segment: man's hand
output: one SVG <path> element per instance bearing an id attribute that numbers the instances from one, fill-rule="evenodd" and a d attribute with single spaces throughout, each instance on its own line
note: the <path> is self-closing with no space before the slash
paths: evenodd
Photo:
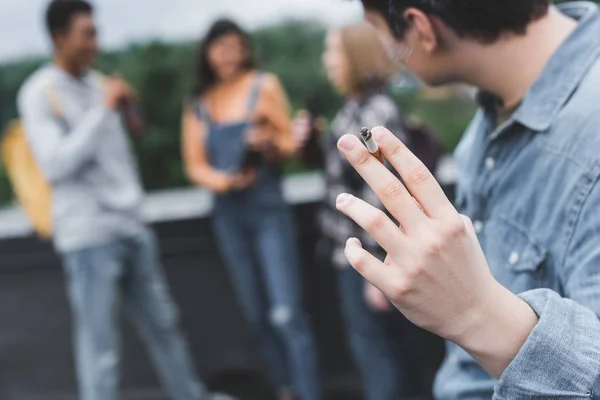
<path id="1" fill-rule="evenodd" d="M 105 85 L 105 105 L 110 109 L 115 110 L 121 106 L 124 101 L 131 100 L 135 98 L 135 94 L 133 90 L 128 86 L 126 82 L 117 76 L 112 76 L 107 78 Z"/>
<path id="2" fill-rule="evenodd" d="M 337 143 L 341 152 L 375 192 L 392 216 L 399 222 L 398 226 L 382 211 L 351 195 L 341 194 L 338 199 L 337 207 L 369 233 L 388 254 L 386 262 L 382 262 L 364 250 L 357 239 L 349 239 L 345 252 L 350 264 L 370 282 L 384 293 L 391 302 L 413 323 L 460 345 L 472 354 L 491 373 L 498 377 L 515 356 L 537 322 L 537 316 L 527 304 L 501 286 L 492 276 L 470 221 L 457 212 L 429 171 L 407 148 L 404 144 L 385 128 L 378 127 L 371 130 L 384 155 L 406 183 L 406 187 L 383 165 L 372 156 L 354 135 L 346 135 Z"/>

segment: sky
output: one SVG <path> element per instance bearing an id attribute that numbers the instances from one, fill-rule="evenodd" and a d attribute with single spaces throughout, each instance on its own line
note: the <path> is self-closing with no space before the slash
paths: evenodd
<path id="1" fill-rule="evenodd" d="M 100 31 L 101 45 L 107 49 L 114 49 L 133 43 L 151 39 L 160 39 L 171 41 L 199 38 L 213 19 L 224 16 L 233 18 L 248 29 L 276 23 L 289 18 L 301 19 L 308 18 L 319 20 L 329 26 L 337 26 L 357 20 L 361 17 L 360 2 L 343 0 L 93 0 L 96 10 L 96 16 Z M 50 48 L 43 25 L 44 10 L 49 0 L 0 0 L 0 63 L 27 57 L 49 54 Z"/>

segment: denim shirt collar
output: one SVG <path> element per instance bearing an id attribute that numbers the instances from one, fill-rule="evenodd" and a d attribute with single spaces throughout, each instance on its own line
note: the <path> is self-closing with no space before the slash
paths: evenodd
<path id="1" fill-rule="evenodd" d="M 586 1 L 577 1 L 556 6 L 560 11 L 578 21 L 578 25 L 568 38 L 564 41 L 549 61 L 538 78 L 527 93 L 518 109 L 511 118 L 533 131 L 542 132 L 546 130 L 551 126 L 553 119 L 568 100 L 593 64 L 600 55 L 600 12 L 596 4 Z M 479 98 L 480 102 L 484 109 L 490 110 L 495 103 L 488 93 L 481 92 Z"/>

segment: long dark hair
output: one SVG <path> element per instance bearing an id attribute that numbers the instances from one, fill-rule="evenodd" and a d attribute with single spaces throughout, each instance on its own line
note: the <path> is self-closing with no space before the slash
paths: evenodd
<path id="1" fill-rule="evenodd" d="M 196 70 L 196 82 L 193 94 L 195 96 L 201 96 L 217 82 L 217 76 L 210 64 L 208 58 L 208 49 L 214 42 L 225 35 L 233 33 L 239 35 L 242 39 L 246 52 L 247 56 L 240 67 L 244 70 L 251 70 L 255 68 L 255 64 L 253 56 L 251 40 L 249 34 L 233 21 L 228 19 L 220 19 L 213 23 L 207 34 L 201 42 L 198 55 L 198 60 Z"/>

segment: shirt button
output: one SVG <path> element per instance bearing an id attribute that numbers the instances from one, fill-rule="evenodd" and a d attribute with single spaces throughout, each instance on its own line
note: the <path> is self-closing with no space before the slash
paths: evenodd
<path id="1" fill-rule="evenodd" d="M 484 225 L 482 221 L 476 220 L 478 221 L 474 221 L 473 225 L 476 233 L 478 234 L 482 232 L 483 230 Z"/>
<path id="2" fill-rule="evenodd" d="M 509 258 L 509 263 L 512 267 L 513 266 L 519 261 L 519 254 L 515 252 L 512 252 Z"/>
<path id="3" fill-rule="evenodd" d="M 485 160 L 485 168 L 488 170 L 492 170 L 495 166 L 495 162 L 494 158 L 490 157 L 487 157 Z"/>

